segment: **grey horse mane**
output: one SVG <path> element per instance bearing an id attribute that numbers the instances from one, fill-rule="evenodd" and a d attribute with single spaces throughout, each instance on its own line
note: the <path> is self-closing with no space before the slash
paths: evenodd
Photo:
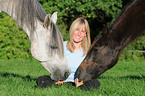
<path id="1" fill-rule="evenodd" d="M 29 29 L 29 31 L 30 29 L 33 33 L 35 29 L 35 19 L 37 19 L 41 22 L 43 23 L 44 19 L 45 19 L 46 13 L 39 2 L 36 0 L 19 0 L 15 1 L 17 0 L 13 0 L 9 2 L 14 4 L 12 5 L 16 5 L 17 6 L 13 6 L 12 11 L 13 12 L 15 12 L 17 21 L 17 22 L 21 23 L 20 24 L 22 28 L 25 23 L 26 25 Z"/>
<path id="2" fill-rule="evenodd" d="M 37 20 L 39 20 L 39 22 L 44 23 L 45 17 L 47 15 L 46 13 L 39 2 L 36 0 L 7 0 L 7 4 L 12 6 L 13 7 L 8 10 L 11 11 L 11 14 L 10 14 L 12 18 L 14 17 L 16 22 L 23 28 L 25 25 L 30 31 L 30 37 L 32 41 L 33 36 L 33 32 L 35 32 Z M 55 49 L 54 51 L 53 49 L 58 48 L 59 48 L 60 54 L 57 54 L 62 56 L 63 54 L 63 50 L 61 45 L 64 45 L 62 44 L 63 42 L 59 39 L 63 40 L 60 32 L 57 31 L 59 31 L 56 25 L 52 22 L 51 23 L 51 31 L 49 32 L 52 32 L 50 38 L 51 42 L 50 43 L 51 46 L 49 47 L 53 47 L 50 50 L 52 49 L 53 51 L 53 53 L 55 53 Z M 2 4 L 4 4 L 3 1 L 4 0 L 0 0 Z M 14 14 L 16 15 L 13 15 Z"/>

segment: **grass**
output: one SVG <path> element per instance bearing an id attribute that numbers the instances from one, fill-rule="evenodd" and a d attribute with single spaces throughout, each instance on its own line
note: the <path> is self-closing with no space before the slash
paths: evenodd
<path id="1" fill-rule="evenodd" d="M 36 86 L 36 82 L 35 81 L 39 76 L 50 75 L 43 67 L 38 61 L 22 60 L 0 60 L 0 92 L 1 96 L 145 96 L 145 69 L 144 71 L 145 65 L 145 60 L 131 61 L 121 61 L 117 63 L 114 67 L 107 71 L 98 78 L 98 79 L 101 83 L 101 85 L 99 89 L 95 89 L 91 91 L 85 91 L 75 87 L 67 87 L 66 84 L 57 87 L 53 86 L 48 88 L 43 88 L 43 89 Z"/>

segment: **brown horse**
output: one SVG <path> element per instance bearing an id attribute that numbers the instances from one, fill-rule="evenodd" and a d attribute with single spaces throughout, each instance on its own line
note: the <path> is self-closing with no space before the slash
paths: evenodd
<path id="1" fill-rule="evenodd" d="M 125 7 L 122 12 L 108 30 L 106 27 L 106 29 L 102 34 L 102 35 L 97 37 L 93 42 L 92 46 L 85 59 L 81 64 L 78 69 L 77 72 L 77 76 L 80 82 L 81 81 L 83 80 L 84 82 L 89 80 L 94 79 L 98 77 L 107 70 L 113 67 L 117 62 L 120 55 L 125 47 L 138 36 L 145 32 L 145 1 L 143 0 L 133 0 L 127 5 Z"/>

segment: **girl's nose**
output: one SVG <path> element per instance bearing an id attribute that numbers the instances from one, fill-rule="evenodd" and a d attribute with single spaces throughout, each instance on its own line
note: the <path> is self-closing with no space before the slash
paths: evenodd
<path id="1" fill-rule="evenodd" d="M 78 34 L 79 35 L 81 35 L 81 31 L 79 29 Z"/>

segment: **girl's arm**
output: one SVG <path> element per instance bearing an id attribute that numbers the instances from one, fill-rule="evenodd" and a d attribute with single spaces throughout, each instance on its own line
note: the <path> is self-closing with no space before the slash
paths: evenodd
<path id="1" fill-rule="evenodd" d="M 64 80 L 62 81 L 58 81 L 54 83 L 57 84 L 59 85 L 64 83 L 66 81 Z"/>

